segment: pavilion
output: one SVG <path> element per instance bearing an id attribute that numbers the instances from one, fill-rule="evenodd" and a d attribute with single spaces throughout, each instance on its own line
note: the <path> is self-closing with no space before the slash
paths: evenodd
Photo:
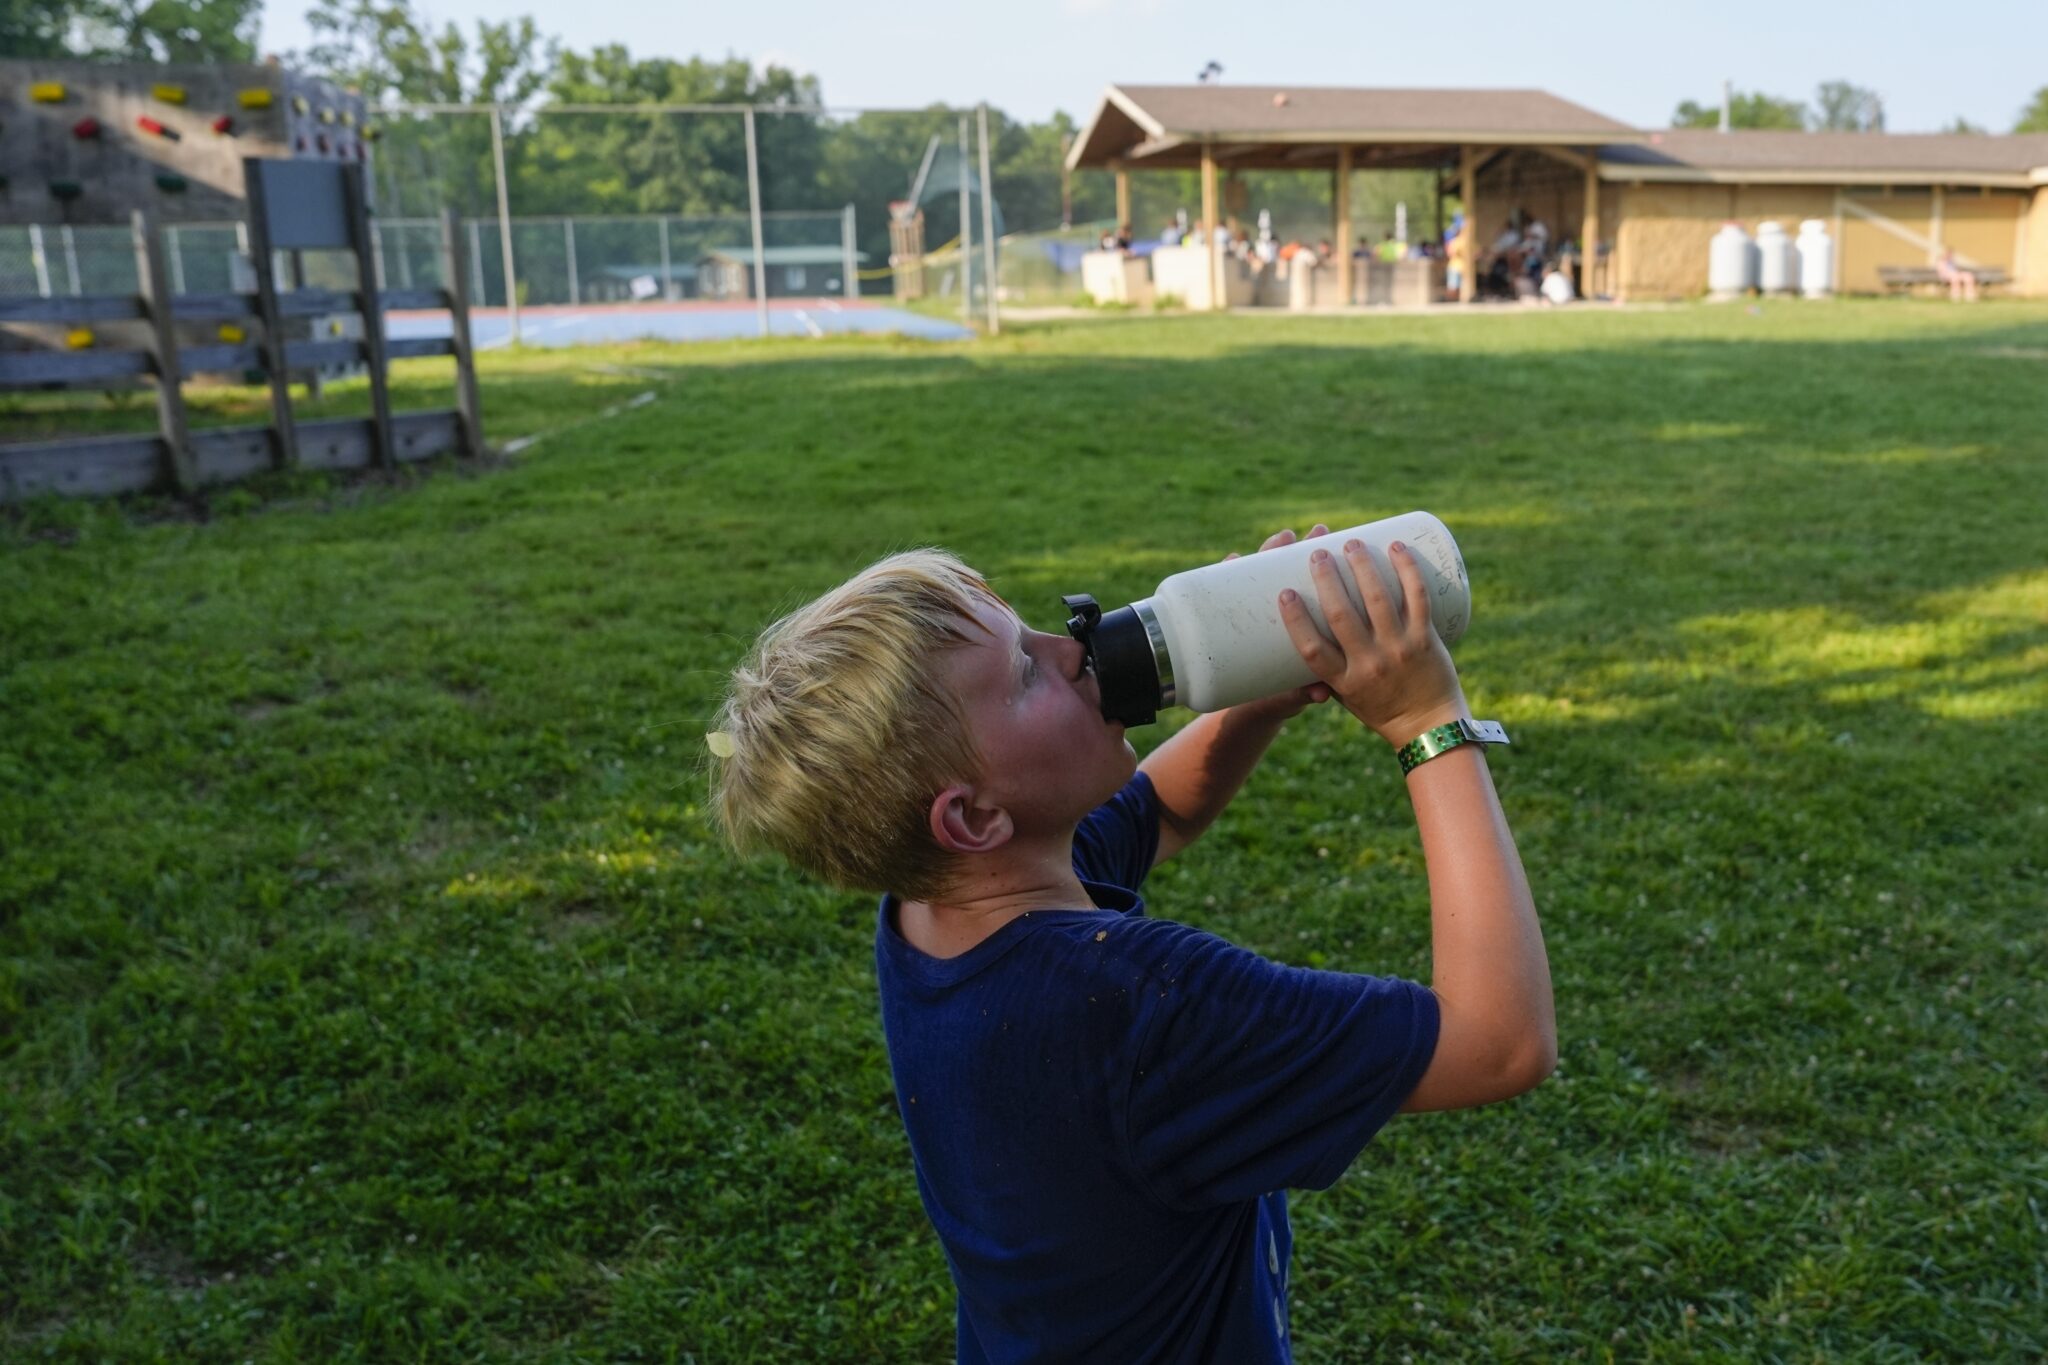
<path id="1" fill-rule="evenodd" d="M 1954 250 L 1963 264 L 2003 277 L 2021 294 L 2048 295 L 2048 134 L 1911 134 L 1637 129 L 1542 91 L 1332 88 L 1208 84 L 1188 86 L 1111 85 L 1069 151 L 1068 168 L 1108 170 L 1115 175 L 1118 222 L 1130 221 L 1130 175 L 1147 171 L 1200 171 L 1203 221 L 1219 222 L 1219 175 L 1242 170 L 1326 171 L 1332 176 L 1333 232 L 1338 243 L 1350 243 L 1350 175 L 1364 171 L 1433 169 L 1439 198 L 1453 189 L 1466 212 L 1459 298 L 1470 302 L 1476 289 L 1475 255 L 1515 209 L 1529 208 L 1550 225 L 1552 242 L 1580 242 L 1581 293 L 1626 299 L 1695 297 L 1706 289 L 1707 243 L 1723 223 L 1822 221 L 1832 229 L 1836 290 L 1876 292 L 1898 267 L 1924 267 L 1939 250 Z M 1210 297 L 1219 305 L 1226 295 L 1222 254 L 1214 231 L 1208 233 Z M 1351 251 L 1341 250 L 1335 261 L 1339 299 L 1353 299 Z"/>
<path id="2" fill-rule="evenodd" d="M 1130 220 L 1129 176 L 1135 171 L 1200 169 L 1203 222 L 1213 224 L 1219 219 L 1218 175 L 1220 170 L 1326 170 L 1332 174 L 1335 241 L 1350 243 L 1350 178 L 1354 171 L 1410 169 L 1456 170 L 1459 198 L 1474 229 L 1465 233 L 1460 298 L 1469 302 L 1476 287 L 1471 253 L 1477 233 L 1480 174 L 1495 160 L 1517 149 L 1548 158 L 1583 180 L 1583 200 L 1572 225 L 1581 241 L 1599 241 L 1599 147 L 1645 139 L 1645 134 L 1607 117 L 1539 90 L 1369 89 L 1210 85 L 1184 86 L 1112 86 L 1069 152 L 1069 169 L 1100 168 L 1115 172 L 1119 223 Z M 1338 297 L 1351 298 L 1351 254 L 1347 246 L 1337 258 Z M 1223 297 L 1221 248 L 1213 231 L 1208 236 L 1216 298 Z"/>

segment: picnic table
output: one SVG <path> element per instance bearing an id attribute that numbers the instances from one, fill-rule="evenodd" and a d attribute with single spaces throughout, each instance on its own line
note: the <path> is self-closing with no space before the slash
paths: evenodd
<path id="1" fill-rule="evenodd" d="M 1921 286 L 1947 287 L 1934 266 L 1909 266 L 1879 265 L 1878 270 L 1880 280 L 1887 292 L 1908 291 Z M 1978 266 L 1958 266 L 1974 275 L 1980 287 L 1990 287 L 2010 283 L 2009 273 L 2000 267 Z"/>

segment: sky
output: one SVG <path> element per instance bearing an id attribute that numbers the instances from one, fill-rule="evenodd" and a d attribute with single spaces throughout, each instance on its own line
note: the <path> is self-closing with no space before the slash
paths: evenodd
<path id="1" fill-rule="evenodd" d="M 1959 116 L 1995 132 L 2008 131 L 2035 90 L 2048 85 L 2048 0 L 1954 0 L 1940 5 L 1838 0 L 1580 0 L 1573 4 L 1347 4 L 1316 0 L 1010 0 L 1004 4 L 884 5 L 831 0 L 755 0 L 749 4 L 649 4 L 644 0 L 413 0 L 432 19 L 472 29 L 476 18 L 532 13 L 541 29 L 577 49 L 622 42 L 637 56 L 738 56 L 818 76 L 830 104 L 896 108 L 986 101 L 1013 116 L 1038 121 L 1062 109 L 1084 122 L 1107 84 L 1187 83 L 1211 60 L 1221 63 L 1225 83 L 1413 87 L 1534 87 L 1640 127 L 1665 126 L 1680 99 L 1718 103 L 1721 83 L 1810 102 L 1819 82 L 1842 78 L 1880 93 L 1891 131 L 1937 131 Z M 297 0 L 266 0 L 262 50 L 285 53 L 310 42 Z"/>

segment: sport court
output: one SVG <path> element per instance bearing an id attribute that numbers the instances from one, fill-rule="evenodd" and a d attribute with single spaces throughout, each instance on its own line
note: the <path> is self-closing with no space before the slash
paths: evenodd
<path id="1" fill-rule="evenodd" d="M 551 347 L 640 341 L 711 341 L 759 337 L 761 321 L 753 300 L 665 304 L 551 305 L 520 309 L 520 344 Z M 833 298 L 779 298 L 768 301 L 767 319 L 771 335 L 821 337 L 843 334 L 893 334 L 934 341 L 968 340 L 974 333 L 961 323 L 867 302 Z M 387 333 L 394 339 L 446 337 L 451 326 L 446 312 L 395 312 L 386 315 Z M 470 315 L 473 345 L 479 350 L 498 349 L 512 344 L 511 318 L 504 308 L 474 308 Z"/>

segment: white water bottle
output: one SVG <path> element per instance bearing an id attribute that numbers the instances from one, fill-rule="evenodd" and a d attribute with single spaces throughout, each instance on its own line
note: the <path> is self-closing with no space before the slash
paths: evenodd
<path id="1" fill-rule="evenodd" d="M 1354 538 L 1364 545 L 1390 596 L 1399 603 L 1403 593 L 1387 549 L 1396 539 L 1407 544 L 1428 586 L 1432 624 L 1448 647 L 1461 639 L 1470 620 L 1470 589 L 1463 560 L 1449 530 L 1431 513 L 1417 511 L 1172 575 L 1161 582 L 1152 596 L 1105 614 L 1091 595 L 1069 595 L 1061 599 L 1071 615 L 1066 628 L 1086 649 L 1100 686 L 1104 716 L 1128 726 L 1152 723 L 1159 709 L 1176 704 L 1203 713 L 1274 695 L 1317 681 L 1287 632 L 1277 601 L 1284 588 L 1295 588 L 1319 628 L 1329 636 L 1309 558 L 1319 547 L 1341 557 L 1341 547 Z M 1348 568 L 1339 569 L 1354 608 L 1364 615 L 1363 603 Z"/>

